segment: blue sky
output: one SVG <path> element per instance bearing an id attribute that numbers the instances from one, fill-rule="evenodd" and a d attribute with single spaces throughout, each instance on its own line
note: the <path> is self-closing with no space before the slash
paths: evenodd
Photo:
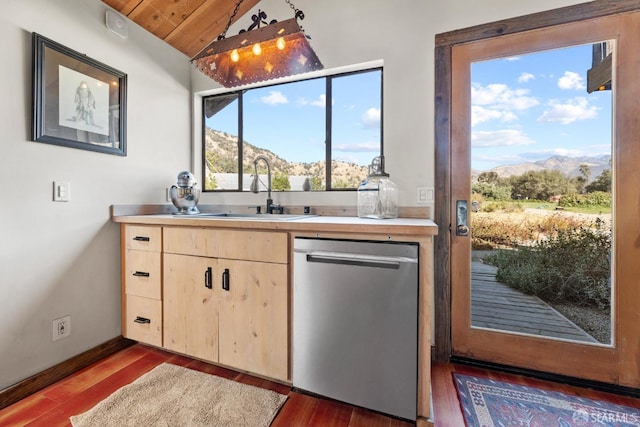
<path id="1" fill-rule="evenodd" d="M 325 121 L 326 87 L 324 78 L 310 80 L 250 90 L 244 94 L 244 140 L 252 144 L 270 150 L 289 161 L 304 162 L 325 161 Z M 379 155 L 381 106 L 380 91 L 380 72 L 350 75 L 333 79 L 333 142 L 333 159 L 368 165 L 375 156 Z M 234 108 L 227 108 L 206 121 L 208 127 L 237 135 L 235 113 Z"/>
<path id="2" fill-rule="evenodd" d="M 591 44 L 501 59 L 474 63 L 471 69 L 472 91 L 472 168 L 481 171 L 498 166 L 545 159 L 554 155 L 563 155 L 573 157 L 611 154 L 611 91 L 586 93 L 586 72 L 591 67 L 592 49 Z"/>

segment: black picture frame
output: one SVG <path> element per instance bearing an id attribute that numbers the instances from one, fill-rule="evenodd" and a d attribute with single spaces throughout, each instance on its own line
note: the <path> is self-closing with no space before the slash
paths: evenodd
<path id="1" fill-rule="evenodd" d="M 127 74 L 117 70 L 34 32 L 32 36 L 33 56 L 33 78 L 32 141 L 122 156 L 126 156 L 126 108 Z"/>

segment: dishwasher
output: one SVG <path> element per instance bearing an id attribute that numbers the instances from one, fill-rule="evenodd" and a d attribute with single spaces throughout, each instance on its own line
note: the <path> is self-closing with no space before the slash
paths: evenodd
<path id="1" fill-rule="evenodd" d="M 294 243 L 293 352 L 292 378 L 295 389 L 327 397 L 397 417 L 415 421 L 417 416 L 418 258 L 418 244 L 409 243 L 295 238 Z"/>

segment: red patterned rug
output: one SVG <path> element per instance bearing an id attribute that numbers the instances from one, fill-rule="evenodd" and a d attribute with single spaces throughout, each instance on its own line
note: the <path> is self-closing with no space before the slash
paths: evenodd
<path id="1" fill-rule="evenodd" d="M 454 373 L 454 378 L 467 427 L 508 427 L 513 426 L 546 427 L 588 427 L 640 427 L 640 409 L 608 403 L 530 387 L 507 383 L 484 378 L 478 378 Z"/>

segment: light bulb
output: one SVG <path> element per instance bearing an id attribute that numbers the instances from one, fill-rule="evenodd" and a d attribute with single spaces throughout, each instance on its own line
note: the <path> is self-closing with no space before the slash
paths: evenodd
<path id="1" fill-rule="evenodd" d="M 239 54 L 236 48 L 231 52 L 230 57 L 233 62 L 238 62 L 239 60 Z"/>
<path id="2" fill-rule="evenodd" d="M 281 37 L 277 39 L 276 45 L 279 50 L 283 50 L 285 47 L 285 42 L 284 38 Z"/>
<path id="3" fill-rule="evenodd" d="M 259 43 L 255 43 L 252 48 L 254 55 L 258 56 L 259 55 L 261 54 L 261 47 Z"/>

